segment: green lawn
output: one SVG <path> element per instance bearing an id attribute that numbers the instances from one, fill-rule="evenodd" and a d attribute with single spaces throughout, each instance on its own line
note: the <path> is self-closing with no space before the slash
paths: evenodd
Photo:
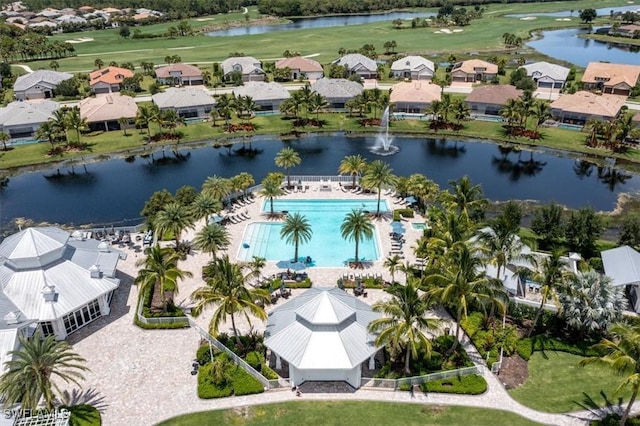
<path id="1" fill-rule="evenodd" d="M 476 426 L 491 426 L 502 424 L 513 426 L 539 424 L 512 413 L 478 408 L 428 406 L 422 405 L 375 402 L 297 401 L 295 402 L 274 404 L 248 407 L 240 409 L 202 412 L 178 417 L 162 422 L 157 426 L 194 426 L 224 424 L 255 426 L 263 425 L 270 426 L 275 424 L 286 425 L 337 425 L 342 426 L 372 424 L 383 424 L 387 426 L 430 425 L 451 425 L 472 424 Z"/>
<path id="2" fill-rule="evenodd" d="M 582 367 L 577 365 L 583 357 L 561 352 L 535 352 L 528 363 L 529 369 L 529 377 L 523 385 L 508 392 L 512 397 L 524 405 L 537 410 L 558 413 L 585 409 L 579 404 L 588 404 L 590 397 L 599 406 L 605 405 L 605 399 L 602 395 L 603 393 L 610 402 L 617 402 L 617 398 L 612 396 L 615 389 L 621 382 L 623 378 L 615 375 L 605 367 L 593 365 Z M 624 393 L 623 397 L 628 398 L 630 393 Z"/>

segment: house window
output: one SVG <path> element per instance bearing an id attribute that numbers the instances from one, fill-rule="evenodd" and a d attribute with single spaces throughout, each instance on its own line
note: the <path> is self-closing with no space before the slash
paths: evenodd
<path id="1" fill-rule="evenodd" d="M 54 331 L 52 322 L 48 321 L 44 321 L 46 322 L 41 322 L 39 325 L 39 330 L 41 334 L 42 337 L 45 338 L 51 335 L 54 335 L 55 333 Z"/>
<path id="2" fill-rule="evenodd" d="M 100 317 L 100 307 L 97 299 L 80 309 L 74 312 L 68 314 L 63 317 L 63 321 L 67 335 L 82 327 L 92 321 Z"/>

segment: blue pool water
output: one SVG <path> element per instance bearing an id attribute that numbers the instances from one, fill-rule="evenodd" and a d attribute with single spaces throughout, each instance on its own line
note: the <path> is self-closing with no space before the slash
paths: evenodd
<path id="1" fill-rule="evenodd" d="M 413 229 L 420 230 L 422 230 L 426 229 L 426 224 L 421 222 L 412 222 L 411 224 Z"/>
<path id="2" fill-rule="evenodd" d="M 354 209 L 375 212 L 377 203 L 375 200 L 274 200 L 274 211 L 287 211 L 291 214 L 297 212 L 305 216 L 311 225 L 312 237 L 308 243 L 299 245 L 299 257 L 304 258 L 308 256 L 313 260 L 311 266 L 322 267 L 342 267 L 355 256 L 355 242 L 344 240 L 341 235 L 340 227 L 346 214 Z M 255 222 L 247 225 L 238 255 L 239 260 L 250 260 L 254 256 L 263 257 L 271 261 L 291 260 L 294 255 L 294 246 L 286 243 L 280 236 L 281 222 Z M 379 236 L 377 228 L 373 238 L 369 240 L 361 241 L 359 247 L 359 256 L 360 260 L 375 261 L 381 257 L 381 251 L 379 247 Z M 389 211 L 386 202 L 381 200 L 380 211 Z M 270 210 L 269 202 L 265 201 L 261 211 L 266 212 Z"/>

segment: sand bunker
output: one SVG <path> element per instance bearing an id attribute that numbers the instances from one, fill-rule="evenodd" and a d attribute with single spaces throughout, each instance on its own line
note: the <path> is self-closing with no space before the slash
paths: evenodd
<path id="1" fill-rule="evenodd" d="M 452 30 L 444 28 L 434 32 L 436 34 L 446 34 L 459 33 L 463 31 L 462 29 L 456 29 Z"/>
<path id="2" fill-rule="evenodd" d="M 535 20 L 538 18 L 534 16 L 526 16 L 528 17 L 523 17 L 519 19 L 525 21 Z"/>
<path id="3" fill-rule="evenodd" d="M 65 41 L 68 43 L 75 44 L 83 43 L 87 42 L 94 41 L 94 39 L 89 37 L 81 37 L 83 38 L 79 38 Z"/>
<path id="4" fill-rule="evenodd" d="M 559 21 L 571 21 L 571 19 L 569 18 L 557 18 L 554 20 Z"/>
<path id="5" fill-rule="evenodd" d="M 454 33 L 458 33 L 463 32 L 463 29 L 454 29 L 453 31 Z"/>
<path id="6" fill-rule="evenodd" d="M 207 17 L 209 18 L 200 18 L 196 19 L 196 21 L 201 22 L 210 21 L 216 19 L 212 17 Z"/>

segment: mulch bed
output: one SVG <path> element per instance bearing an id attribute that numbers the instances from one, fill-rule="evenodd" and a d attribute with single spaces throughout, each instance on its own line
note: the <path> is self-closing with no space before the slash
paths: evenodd
<path id="1" fill-rule="evenodd" d="M 366 118 L 358 120 L 359 124 L 364 127 L 373 126 L 379 126 L 381 122 L 381 120 L 377 118 Z"/>
<path id="2" fill-rule="evenodd" d="M 506 389 L 513 389 L 524 383 L 528 377 L 528 366 L 527 362 L 517 354 L 510 357 L 504 357 L 502 363 L 498 378 L 505 385 Z"/>

